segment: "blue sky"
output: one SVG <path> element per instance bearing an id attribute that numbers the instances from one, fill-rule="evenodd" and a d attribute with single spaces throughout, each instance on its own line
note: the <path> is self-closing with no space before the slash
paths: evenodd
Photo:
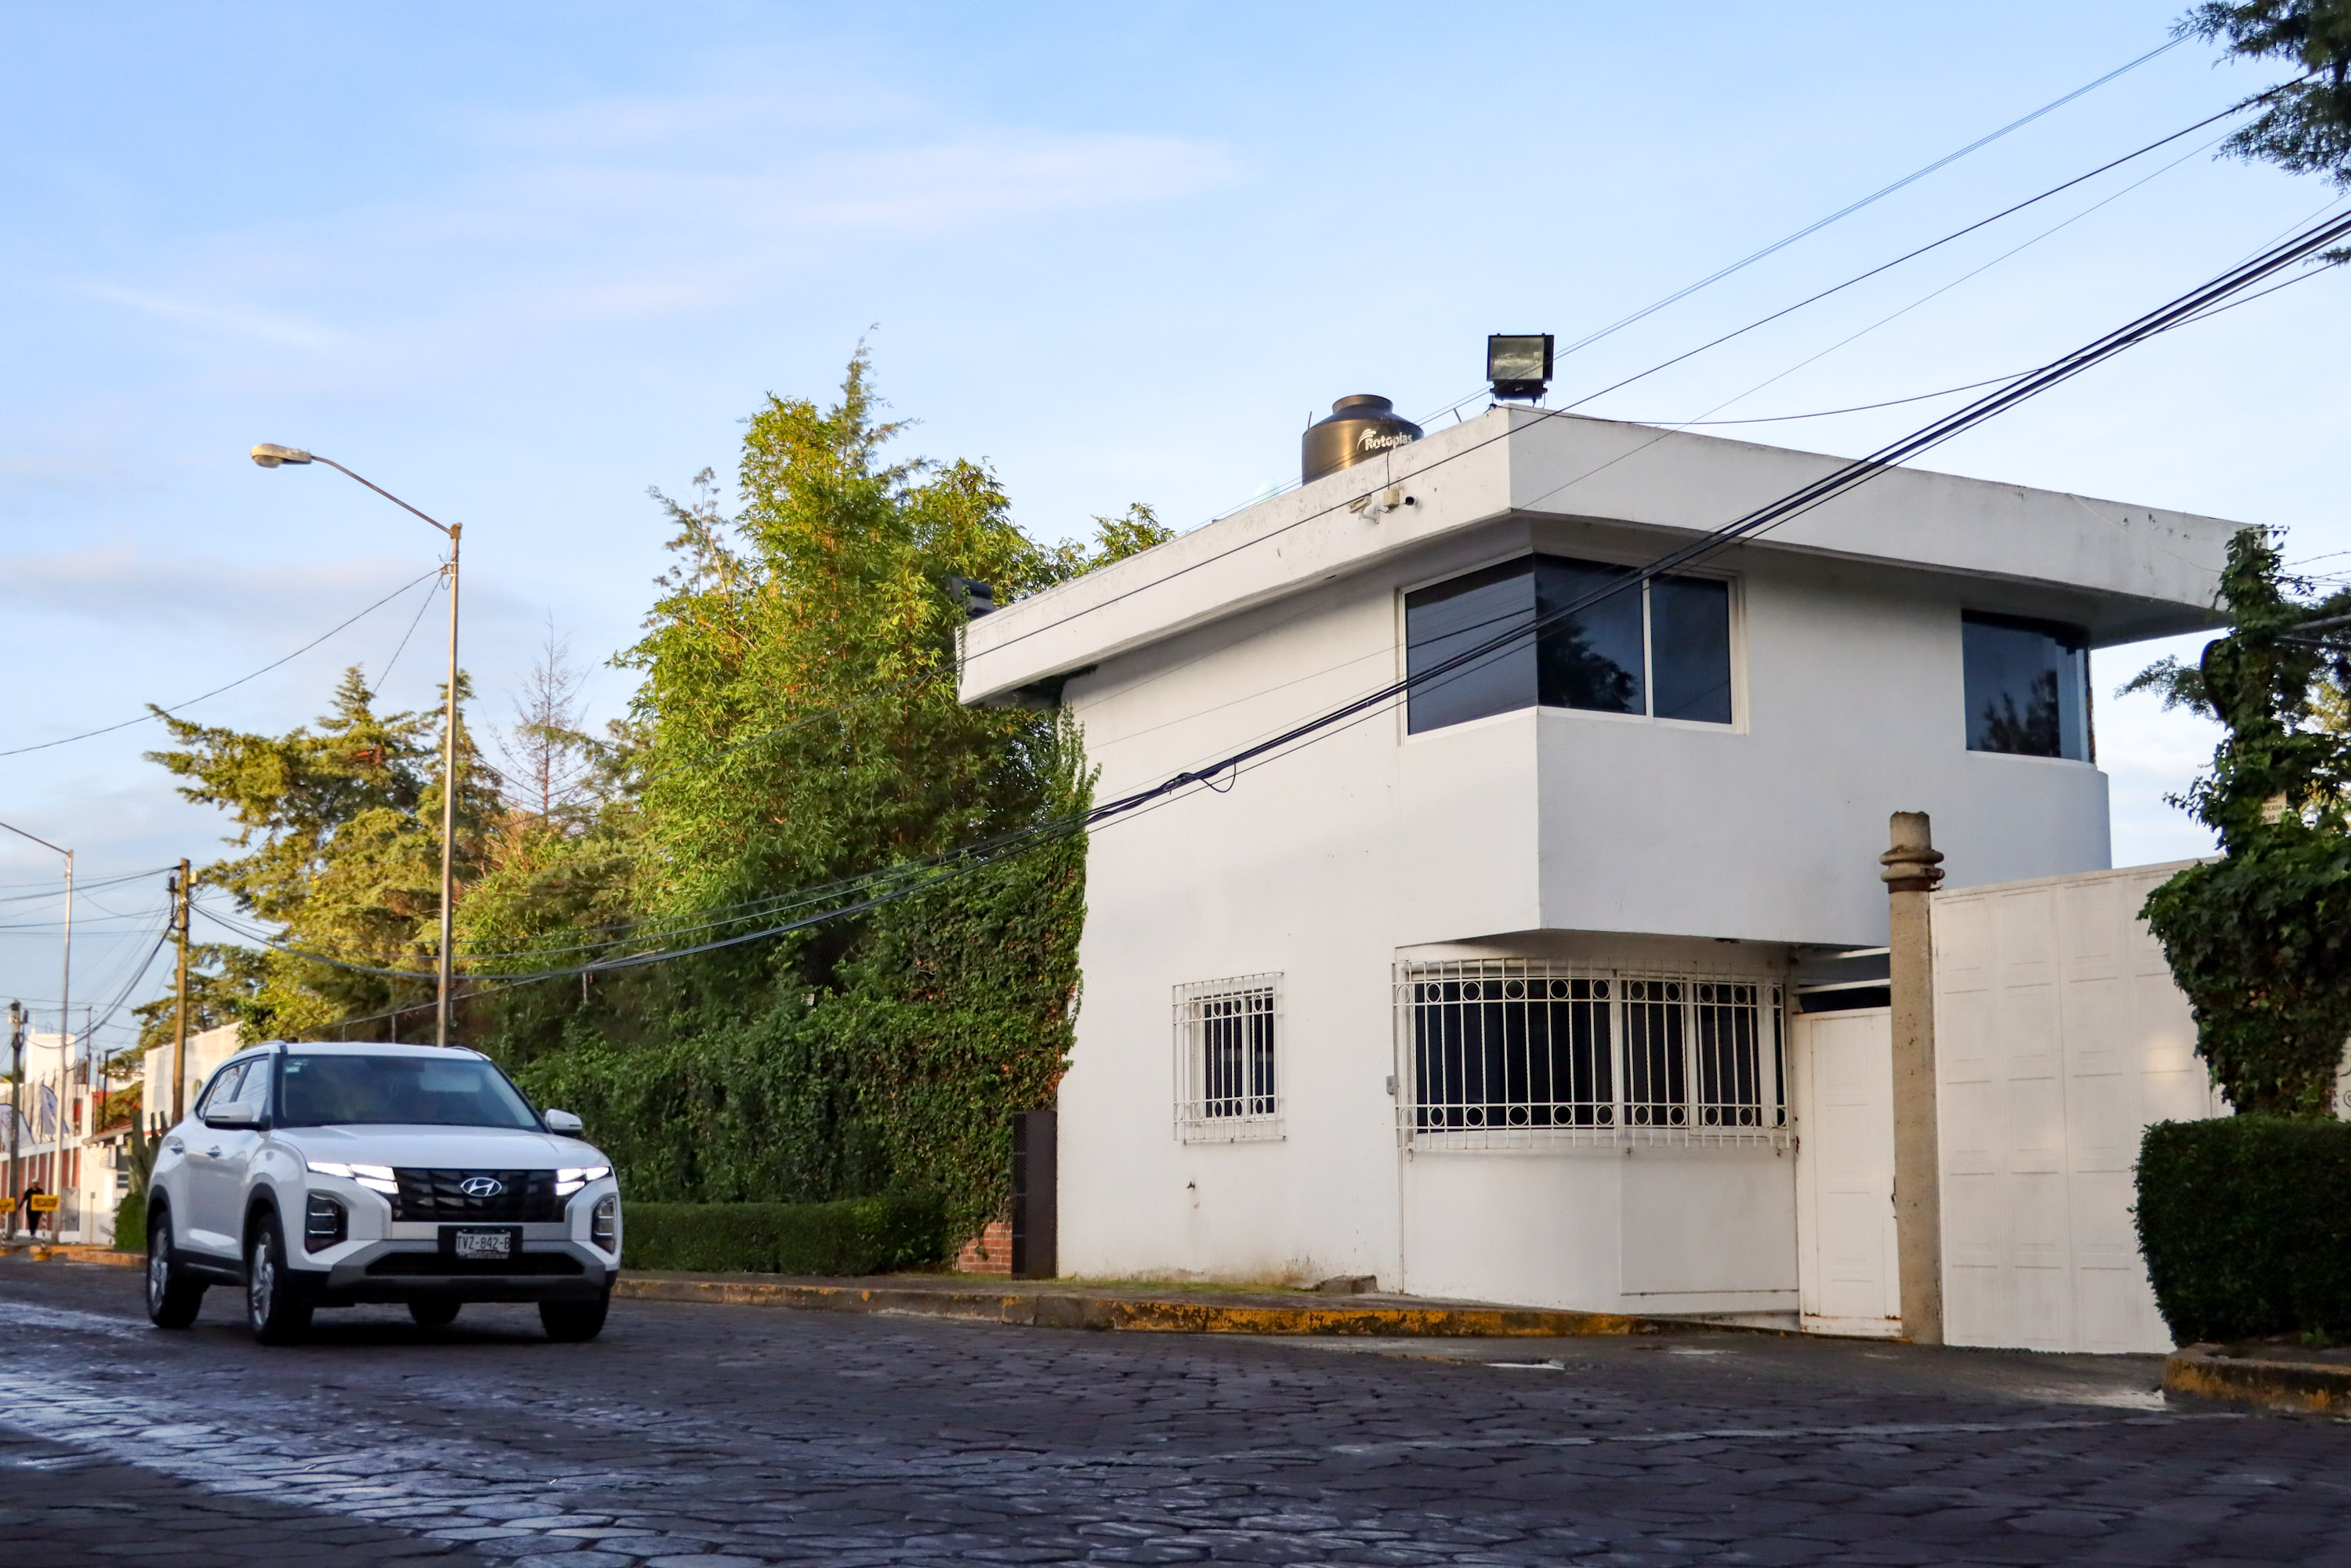
<path id="1" fill-rule="evenodd" d="M 316 447 L 467 529 L 466 663 L 496 718 L 549 617 L 589 663 L 631 640 L 663 563 L 663 521 L 644 492 L 730 466 L 738 422 L 768 392 L 825 395 L 862 337 L 915 453 L 991 461 L 1032 531 L 1058 538 L 1139 499 L 1188 527 L 1293 474 L 1304 415 L 1359 390 L 1430 410 L 1476 388 L 1489 330 L 1591 331 L 2162 44 L 2178 5 L 2143 3 L 1419 6 L 178 5 L 61 8 L 4 1 L 0 19 L 0 580 L 7 587 L 0 740 L 29 746 L 191 696 L 277 658 L 432 566 L 436 535 L 326 469 L 258 471 L 243 455 L 258 439 Z M 1632 419 L 1802 413 L 1928 392 L 2034 365 L 2220 269 L 2325 205 L 2329 187 L 2197 151 L 2215 131 L 1591 407 Z M 2351 549 L 2327 489 L 2346 406 L 2342 277 L 2327 277 L 2148 345 L 1938 452 L 1932 466 L 2288 527 L 2295 558 Z M 2190 44 L 1564 363 L 1560 383 L 1581 394 L 2193 120 L 2276 78 Z M 221 825 L 140 759 L 152 726 L 0 760 L 0 818 L 76 848 L 88 878 L 214 854 Z M 2100 727 L 2121 864 L 2198 852 L 2202 838 L 2162 800 L 2210 752 L 2199 724 L 2105 695 L 2155 649 L 2102 653 Z M 315 715 L 344 664 L 381 671 L 414 612 L 413 595 L 192 716 L 275 730 Z M 56 1002 L 54 857 L 12 840 L 1 859 L 0 993 Z M 160 876 L 86 900 L 75 996 L 103 1001 L 146 950 Z M 1853 454 L 1910 428 L 1950 401 L 1743 431 L 1787 444 Z M 429 703 L 436 657 L 424 631 L 384 683 L 392 705 Z M 593 700 L 616 713 L 628 686 L 603 672 Z"/>

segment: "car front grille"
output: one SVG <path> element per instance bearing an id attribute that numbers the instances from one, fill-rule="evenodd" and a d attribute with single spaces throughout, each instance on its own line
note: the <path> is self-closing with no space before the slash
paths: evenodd
<path id="1" fill-rule="evenodd" d="M 396 1168 L 394 1174 L 400 1190 L 392 1201 L 393 1218 L 402 1221 L 465 1223 L 512 1223 L 560 1221 L 565 1204 L 556 1194 L 553 1170 L 505 1170 Z M 496 1193 L 475 1196 L 465 1192 L 465 1185 L 486 1177 L 500 1188 Z"/>

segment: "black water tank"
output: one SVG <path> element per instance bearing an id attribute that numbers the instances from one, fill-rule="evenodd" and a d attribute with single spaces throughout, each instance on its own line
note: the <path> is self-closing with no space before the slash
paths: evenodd
<path id="1" fill-rule="evenodd" d="M 1301 439 L 1302 480 L 1309 482 L 1422 437 L 1422 428 L 1395 414 L 1389 398 L 1359 393 L 1336 400 L 1330 415 L 1308 427 Z"/>

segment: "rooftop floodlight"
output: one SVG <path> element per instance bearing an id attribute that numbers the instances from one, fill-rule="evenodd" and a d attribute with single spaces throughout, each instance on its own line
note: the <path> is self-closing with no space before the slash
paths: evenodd
<path id="1" fill-rule="evenodd" d="M 313 461 L 311 455 L 305 450 L 272 444 L 259 444 L 251 448 L 250 455 L 256 464 L 266 468 L 273 468 L 286 465 L 307 465 Z"/>
<path id="2" fill-rule="evenodd" d="M 1489 335 L 1488 341 L 1488 376 L 1494 397 L 1500 399 L 1533 399 L 1541 397 L 1552 374 L 1554 338 L 1552 334 L 1528 335 Z"/>

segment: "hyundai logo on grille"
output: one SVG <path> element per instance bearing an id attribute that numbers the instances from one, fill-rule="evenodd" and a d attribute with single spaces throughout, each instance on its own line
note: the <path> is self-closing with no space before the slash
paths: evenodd
<path id="1" fill-rule="evenodd" d="M 466 1197 L 477 1199 L 486 1199 L 502 1195 L 506 1190 L 503 1183 L 496 1178 L 486 1176 L 474 1176 L 459 1184 L 459 1190 Z"/>

